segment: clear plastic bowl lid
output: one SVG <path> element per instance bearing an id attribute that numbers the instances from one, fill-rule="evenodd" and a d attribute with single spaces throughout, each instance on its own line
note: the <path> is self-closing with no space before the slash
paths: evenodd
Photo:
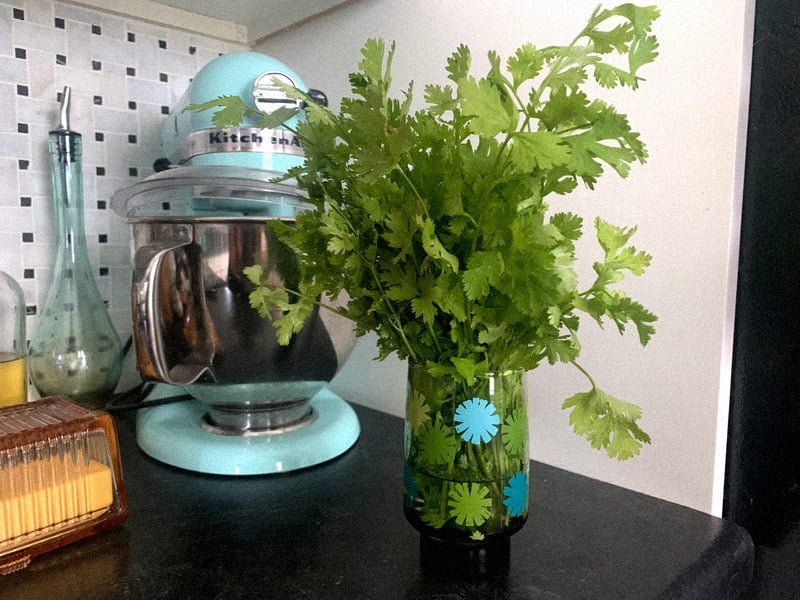
<path id="1" fill-rule="evenodd" d="M 187 166 L 168 169 L 150 176 L 132 185 L 121 189 L 114 193 L 111 200 L 113 210 L 128 221 L 150 220 L 240 218 L 291 218 L 303 211 L 314 207 L 305 200 L 307 194 L 297 187 L 293 180 L 278 182 L 284 173 L 259 169 L 228 166 Z"/>

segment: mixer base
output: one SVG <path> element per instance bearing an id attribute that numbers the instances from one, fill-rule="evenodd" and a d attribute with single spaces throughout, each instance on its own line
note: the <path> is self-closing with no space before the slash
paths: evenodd
<path id="1" fill-rule="evenodd" d="M 167 464 L 193 471 L 222 475 L 254 475 L 287 472 L 323 463 L 344 453 L 356 442 L 360 433 L 360 426 L 354 410 L 343 400 L 328 389 L 323 389 L 311 398 L 310 406 L 318 417 L 305 426 L 265 436 L 221 435 L 209 431 L 202 426 L 208 406 L 196 400 L 169 404 L 143 409 L 138 412 L 136 425 L 138 446 L 149 456 Z M 158 386 L 162 388 L 149 398 L 168 396 L 181 389 L 168 386 Z"/>

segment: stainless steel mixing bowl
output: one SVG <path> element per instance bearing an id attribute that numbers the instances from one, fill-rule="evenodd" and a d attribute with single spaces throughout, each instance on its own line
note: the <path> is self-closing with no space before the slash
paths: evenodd
<path id="1" fill-rule="evenodd" d="M 331 380 L 351 352 L 355 338 L 350 322 L 330 311 L 317 309 L 287 347 L 278 345 L 273 326 L 250 306 L 249 296 L 254 287 L 242 272 L 247 265 L 260 264 L 269 272 L 269 281 L 292 289 L 297 283 L 297 256 L 275 236 L 266 224 L 272 218 L 291 222 L 298 211 L 309 209 L 297 189 L 289 185 L 271 183 L 269 171 L 226 167 L 184 167 L 159 173 L 115 194 L 111 206 L 131 224 L 133 248 L 132 321 L 138 368 L 143 378 L 185 387 L 189 393 L 209 406 L 206 428 L 221 433 L 262 433 L 300 426 L 315 418 L 307 400 Z"/>

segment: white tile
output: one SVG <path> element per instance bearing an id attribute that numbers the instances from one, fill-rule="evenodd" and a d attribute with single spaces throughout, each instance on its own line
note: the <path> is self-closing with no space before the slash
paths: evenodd
<path id="1" fill-rule="evenodd" d="M 0 231 L 0 247 L 4 250 L 0 255 L 0 270 L 4 271 L 10 274 L 20 271 L 18 265 L 22 264 L 22 254 L 19 248 L 20 244 L 17 232 L 4 232 Z"/>
<path id="2" fill-rule="evenodd" d="M 90 46 L 93 57 L 99 60 L 124 64 L 131 64 L 136 58 L 136 49 L 135 45 L 121 39 L 116 39 L 103 35 L 90 35 Z"/>
<path id="3" fill-rule="evenodd" d="M 31 163 L 29 169 L 29 173 L 50 173 L 50 154 L 47 148 L 47 133 L 52 127 L 45 128 L 40 125 L 30 125 L 30 151 Z"/>
<path id="4" fill-rule="evenodd" d="M 91 46 L 89 42 L 91 36 L 90 29 L 90 25 L 76 21 L 66 21 L 67 43 L 66 53 L 68 60 L 68 66 L 81 69 L 89 69 L 91 64 L 92 56 Z"/>
<path id="5" fill-rule="evenodd" d="M 197 73 L 195 57 L 184 50 L 183 52 L 162 51 L 158 53 L 160 71 L 165 73 L 172 74 L 183 75 L 188 77 L 192 77 Z"/>
<path id="6" fill-rule="evenodd" d="M 0 112 L 0 131 L 5 132 L 14 132 L 17 130 L 16 99 L 16 89 L 14 84 L 10 83 L 0 82 L 0 106 L 4 107 Z M 1 177 L 0 181 L 3 181 Z"/>
<path id="7" fill-rule="evenodd" d="M 102 35 L 114 39 L 127 41 L 127 32 L 126 23 L 124 19 L 112 15 L 102 14 L 100 17 L 100 24 L 102 28 Z"/>
<path id="8" fill-rule="evenodd" d="M 126 177 L 98 177 L 96 180 L 96 200 L 103 200 L 107 202 L 108 210 L 111 209 L 110 203 L 111 197 L 115 192 L 131 183 L 130 179 Z"/>
<path id="9" fill-rule="evenodd" d="M 4 206 L 14 206 L 19 204 L 17 189 L 17 160 L 13 158 L 9 157 L 7 158 L 0 158 L 0 181 L 3 185 L 3 192 L 0 196 L 0 204 Z M 11 222 L 0 214 L 0 231 L 5 230 L 11 225 Z"/>
<path id="10" fill-rule="evenodd" d="M 56 98 L 55 75 L 55 71 L 64 67 L 56 65 L 54 53 L 48 51 L 32 48 L 27 50 L 28 78 L 29 96 L 47 100 Z"/>
<path id="11" fill-rule="evenodd" d="M 54 4 L 54 15 L 66 19 L 78 21 L 89 24 L 94 24 L 99 23 L 100 17 L 97 12 L 77 7 L 71 4 L 56 2 Z"/>
<path id="12" fill-rule="evenodd" d="M 169 84 L 155 80 L 146 80 L 139 77 L 128 78 L 128 98 L 139 103 L 149 103 L 159 105 L 168 105 L 170 99 L 168 85 Z"/>
<path id="13" fill-rule="evenodd" d="M 115 266 L 129 264 L 130 256 L 130 248 L 126 245 L 116 245 L 104 244 L 100 246 L 100 260 L 104 265 Z"/>
<path id="14" fill-rule="evenodd" d="M 12 133 L 4 133 L 2 137 L 2 145 L 0 145 L 0 155 L 17 159 L 23 159 L 30 160 L 30 147 L 28 134 Z"/>
<path id="15" fill-rule="evenodd" d="M 13 50 L 11 33 L 12 9 L 11 7 L 0 5 L 0 55 L 5 56 L 13 56 Z"/>
<path id="16" fill-rule="evenodd" d="M 64 54 L 66 50 L 66 35 L 64 30 L 56 29 L 52 27 L 46 27 L 25 21 L 12 20 L 12 42 L 15 47 L 21 47 L 28 50 L 33 49 L 55 53 Z"/>
<path id="17" fill-rule="evenodd" d="M 93 108 L 94 124 L 97 131 L 125 133 L 136 130 L 137 125 L 136 120 L 136 111 L 124 109 L 120 110 L 111 108 L 96 106 Z"/>
<path id="18" fill-rule="evenodd" d="M 58 113 L 59 107 L 55 97 L 51 99 L 42 99 L 16 96 L 17 118 L 20 122 L 32 123 L 45 125 L 49 127 L 58 121 Z"/>
<path id="19" fill-rule="evenodd" d="M 145 36 L 140 37 L 137 33 L 137 40 L 135 46 L 135 63 L 130 66 L 135 66 L 136 70 L 136 77 L 142 79 L 157 80 L 159 72 L 158 65 L 158 55 L 157 38 Z"/>
<path id="20" fill-rule="evenodd" d="M 109 221 L 108 229 L 109 237 L 109 243 L 117 245 L 122 245 L 129 249 L 131 240 L 131 234 L 129 225 L 120 219 L 109 209 L 110 216 L 113 217 Z"/>
<path id="21" fill-rule="evenodd" d="M 25 5 L 25 13 L 26 21 L 48 27 L 54 27 L 53 4 L 52 0 L 26 0 Z"/>
<path id="22" fill-rule="evenodd" d="M 26 60 L 16 58 L 12 56 L 0 56 L 0 81 L 26 84 L 28 79 Z"/>
<path id="23" fill-rule="evenodd" d="M 6 220 L 12 224 L 15 230 L 19 232 L 24 231 L 29 232 L 34 230 L 33 216 L 29 208 L 24 207 L 20 207 L 18 201 L 16 206 L 3 207 L 3 220 Z"/>
<path id="24" fill-rule="evenodd" d="M 28 196 L 33 197 L 39 195 L 47 195 L 51 193 L 51 186 L 49 172 L 41 171 L 19 171 L 18 175 L 19 187 L 19 196 Z"/>
<path id="25" fill-rule="evenodd" d="M 100 88 L 103 98 L 103 106 L 110 108 L 116 108 L 127 111 L 128 104 L 127 83 L 124 73 L 118 71 L 113 73 L 103 74 L 101 78 L 102 83 Z"/>
<path id="26" fill-rule="evenodd" d="M 126 22 L 127 30 L 136 34 L 136 45 L 141 44 L 140 39 L 149 36 L 156 40 L 159 39 L 167 39 L 167 29 L 160 26 L 135 20 L 130 20 Z"/>

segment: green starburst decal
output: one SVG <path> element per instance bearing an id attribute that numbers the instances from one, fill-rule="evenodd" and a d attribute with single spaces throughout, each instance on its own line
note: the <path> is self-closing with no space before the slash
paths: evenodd
<path id="1" fill-rule="evenodd" d="M 426 422 L 430 421 L 430 407 L 426 402 L 424 396 L 415 390 L 407 403 L 407 413 L 406 418 L 408 423 L 410 423 L 413 433 L 416 435 L 425 424 Z"/>
<path id="2" fill-rule="evenodd" d="M 419 454 L 422 462 L 433 465 L 438 464 L 451 464 L 458 446 L 458 442 L 453 435 L 451 429 L 443 425 L 438 417 L 435 421 L 429 421 L 423 426 L 418 439 Z"/>
<path id="3" fill-rule="evenodd" d="M 456 483 L 450 492 L 448 504 L 451 516 L 455 518 L 458 525 L 465 525 L 469 527 L 482 525 L 491 515 L 490 509 L 492 502 L 491 498 L 487 498 L 489 491 L 488 487 L 475 483 Z"/>
<path id="4" fill-rule="evenodd" d="M 502 440 L 509 453 L 517 454 L 521 454 L 524 449 L 528 431 L 528 425 L 526 417 L 522 409 L 515 409 L 506 419 L 502 427 Z"/>

